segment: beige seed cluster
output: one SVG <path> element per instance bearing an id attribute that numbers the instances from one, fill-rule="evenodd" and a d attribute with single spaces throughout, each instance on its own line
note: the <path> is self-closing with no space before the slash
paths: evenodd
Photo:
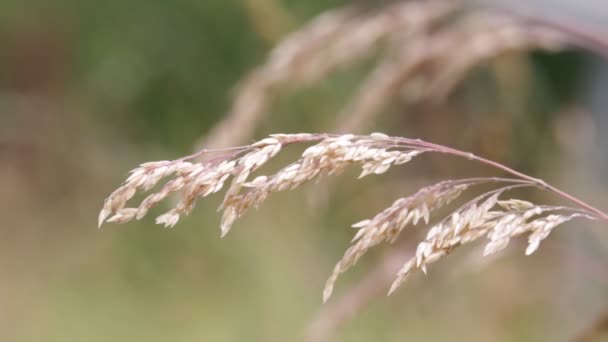
<path id="1" fill-rule="evenodd" d="M 249 208 L 258 206 L 272 193 L 295 188 L 305 183 L 322 176 L 339 174 L 348 167 L 357 164 L 363 168 L 360 178 L 370 174 L 380 174 L 385 172 L 393 165 L 404 164 L 423 151 L 421 150 L 389 150 L 386 146 L 388 137 L 380 134 L 375 134 L 364 138 L 352 135 L 345 135 L 325 138 L 317 144 L 310 147 L 303 152 L 301 158 L 272 175 L 261 175 L 249 182 L 239 183 L 237 187 L 229 189 L 222 205 L 224 212 L 222 218 L 221 227 L 223 236 L 227 233 L 236 219 L 242 216 Z M 273 137 L 282 139 L 289 138 L 289 135 L 277 135 Z"/>
<path id="2" fill-rule="evenodd" d="M 140 218 L 144 216 L 147 210 L 162 200 L 171 192 L 179 190 L 183 185 L 183 179 L 184 175 L 191 173 L 194 167 L 192 163 L 184 161 L 159 161 L 146 163 L 131 171 L 131 175 L 127 179 L 123 185 L 117 189 L 107 198 L 99 215 L 98 224 L 100 227 L 106 219 L 109 222 L 124 223 L 134 218 Z M 173 181 L 166 184 L 161 191 L 148 197 L 143 201 L 141 209 L 133 208 L 124 208 L 126 204 L 135 194 L 138 190 L 147 191 L 154 187 L 160 180 L 174 173 L 178 175 Z"/>
<path id="3" fill-rule="evenodd" d="M 392 166 L 406 163 L 426 149 L 396 144 L 393 139 L 383 134 L 376 133 L 368 136 L 341 135 L 285 134 L 277 134 L 253 144 L 228 152 L 208 162 L 193 163 L 186 160 L 194 157 L 183 158 L 173 161 L 162 161 L 143 164 L 134 170 L 124 184 L 109 196 L 99 216 L 99 226 L 105 221 L 120 223 L 144 217 L 150 209 L 173 193 L 180 192 L 180 200 L 174 208 L 156 218 L 156 223 L 171 227 L 177 223 L 181 215 L 190 213 L 198 199 L 220 191 L 229 180 L 230 184 L 220 208 L 224 210 L 221 222 L 222 237 L 228 232 L 235 221 L 251 207 L 256 207 L 266 199 L 270 193 L 295 188 L 318 177 L 340 173 L 348 167 L 357 164 L 362 167 L 361 177 L 371 174 L 382 174 Z M 282 147 L 290 143 L 319 142 L 304 151 L 301 158 L 272 175 L 261 175 L 250 181 L 250 175 L 264 165 L 281 151 Z M 153 188 L 163 179 L 170 176 L 175 176 L 162 186 L 160 190 L 151 194 L 142 201 L 138 207 L 126 208 L 126 204 L 138 190 L 147 191 Z"/>
<path id="4" fill-rule="evenodd" d="M 419 269 L 426 273 L 427 266 L 450 253 L 454 248 L 486 236 L 489 241 L 485 246 L 484 255 L 495 253 L 505 248 L 513 237 L 528 233 L 527 255 L 534 252 L 555 227 L 574 218 L 605 219 L 605 215 L 580 201 L 582 209 L 539 205 L 516 199 L 498 200 L 504 192 L 521 187 L 533 187 L 549 189 L 565 197 L 569 196 L 539 180 L 524 175 L 501 165 L 465 152 L 420 140 L 389 136 L 379 133 L 367 135 L 302 134 L 276 134 L 250 145 L 223 150 L 207 151 L 175 160 L 145 163 L 134 169 L 124 183 L 107 198 L 99 215 L 99 225 L 108 222 L 122 223 L 144 217 L 150 209 L 174 193 L 180 196 L 174 208 L 156 218 L 156 223 L 172 228 L 182 216 L 190 213 L 199 199 L 220 191 L 229 182 L 222 204 L 221 235 L 225 235 L 237 219 L 253 207 L 257 207 L 273 193 L 296 188 L 305 183 L 324 176 L 338 174 L 352 166 L 359 166 L 362 170 L 359 178 L 372 174 L 382 174 L 393 166 L 406 163 L 419 154 L 430 152 L 448 154 L 479 161 L 515 175 L 520 178 L 475 178 L 444 181 L 421 189 L 410 196 L 398 199 L 389 207 L 372 218 L 352 225 L 358 230 L 343 257 L 336 265 L 326 284 L 322 299 L 328 300 L 338 276 L 354 264 L 371 248 L 384 242 L 393 242 L 405 228 L 423 222 L 428 225 L 432 213 L 458 197 L 471 186 L 486 183 L 509 184 L 487 192 L 470 201 L 430 228 L 424 241 L 419 243 L 415 256 L 404 264 L 391 288 L 390 293 L 401 285 L 412 271 Z M 311 143 L 298 159 L 274 173 L 255 176 L 259 169 L 290 144 Z M 125 207 L 137 192 L 148 192 L 157 187 L 158 191 L 152 191 L 137 207 Z M 201 153 L 218 154 L 202 162 L 193 162 Z M 169 178 L 164 184 L 159 185 L 165 178 Z"/>
<path id="5" fill-rule="evenodd" d="M 108 197 L 99 216 L 99 226 L 105 221 L 122 223 L 135 219 L 140 219 L 146 215 L 149 209 L 155 206 L 172 193 L 181 191 L 181 199 L 175 208 L 157 218 L 156 222 L 172 228 L 177 222 L 181 214 L 188 214 L 192 209 L 197 199 L 220 191 L 229 177 L 233 176 L 232 186 L 244 183 L 250 172 L 254 171 L 275 155 L 281 150 L 281 142 L 273 138 L 269 138 L 206 163 L 193 163 L 179 159 L 175 161 L 166 161 L 147 163 L 133 170 L 125 183 Z M 175 174 L 175 177 L 162 186 L 161 190 L 146 197 L 137 208 L 125 208 L 127 201 L 132 198 L 138 190 L 147 191 L 153 188 L 164 178 Z"/>
<path id="6" fill-rule="evenodd" d="M 347 249 L 343 257 L 335 266 L 333 272 L 327 281 L 323 293 L 324 302 L 331 296 L 335 282 L 339 275 L 355 264 L 370 248 L 387 241 L 392 243 L 406 226 L 418 224 L 421 220 L 428 224 L 431 212 L 443 206 L 459 196 L 462 192 L 472 184 L 471 182 L 445 181 L 421 189 L 411 196 L 398 199 L 389 207 L 371 219 L 366 220 L 356 223 L 351 227 L 359 229 L 352 241 L 353 245 Z"/>
<path id="7" fill-rule="evenodd" d="M 389 294 L 395 291 L 407 278 L 413 270 L 419 269 L 426 273 L 427 265 L 432 263 L 447 255 L 455 248 L 473 241 L 485 235 L 489 240 L 484 249 L 484 256 L 495 253 L 505 248 L 512 238 L 529 232 L 528 245 L 525 255 L 530 255 L 538 248 L 541 241 L 546 238 L 555 227 L 577 217 L 583 217 L 589 219 L 595 219 L 595 217 L 568 207 L 542 206 L 535 205 L 529 202 L 513 199 L 506 201 L 499 201 L 497 197 L 512 187 L 507 187 L 493 192 L 484 199 L 485 195 L 470 203 L 461 210 L 455 212 L 429 230 L 425 240 L 419 243 L 414 257 L 407 261 L 399 272 L 389 291 Z M 491 210 L 498 205 L 502 210 Z M 559 212 L 554 214 L 543 215 L 548 212 Z"/>

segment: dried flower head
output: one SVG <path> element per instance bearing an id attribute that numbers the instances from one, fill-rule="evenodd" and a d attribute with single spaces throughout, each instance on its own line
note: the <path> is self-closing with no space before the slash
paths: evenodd
<path id="1" fill-rule="evenodd" d="M 439 153 L 452 155 L 483 163 L 510 174 L 516 178 L 475 178 L 444 181 L 421 189 L 412 195 L 397 200 L 389 207 L 371 219 L 353 224 L 358 230 L 352 241 L 353 245 L 348 249 L 328 280 L 323 295 L 324 301 L 329 298 L 338 275 L 353 265 L 371 248 L 385 242 L 393 242 L 406 227 L 429 222 L 433 211 L 454 200 L 470 187 L 479 184 L 502 184 L 498 188 L 487 192 L 470 201 L 430 228 L 425 240 L 418 245 L 415 256 L 403 266 L 391 288 L 392 293 L 414 269 L 426 270 L 427 265 L 450 253 L 454 248 L 473 241 L 484 235 L 490 240 L 483 254 L 494 253 L 506 247 L 512 238 L 529 232 L 529 245 L 525 254 L 532 254 L 555 227 L 574 218 L 608 219 L 608 215 L 578 199 L 540 180 L 526 175 L 500 164 L 466 152 L 420 140 L 389 136 L 379 133 L 368 135 L 303 134 L 276 134 L 250 145 L 215 151 L 204 150 L 196 154 L 172 161 L 162 161 L 146 163 L 133 170 L 125 182 L 107 198 L 99 215 L 99 225 L 108 222 L 122 223 L 143 218 L 149 210 L 172 193 L 178 193 L 180 199 L 173 209 L 157 217 L 156 222 L 172 228 L 183 215 L 190 213 L 199 199 L 221 190 L 228 181 L 229 185 L 222 202 L 221 235 L 225 236 L 236 220 L 253 207 L 257 207 L 275 192 L 294 189 L 307 182 L 324 176 L 338 174 L 352 166 L 359 166 L 362 170 L 359 178 L 372 174 L 382 174 L 393 166 L 403 164 L 423 153 Z M 575 204 L 580 208 L 537 205 L 520 199 L 499 200 L 500 194 L 519 187 L 534 187 L 549 191 Z M 251 176 L 289 144 L 311 143 L 298 159 L 273 174 Z M 166 177 L 171 177 L 159 190 L 150 194 L 137 207 L 126 207 L 127 202 L 139 191 L 149 191 Z M 192 162 L 199 154 L 218 154 L 204 162 Z"/>

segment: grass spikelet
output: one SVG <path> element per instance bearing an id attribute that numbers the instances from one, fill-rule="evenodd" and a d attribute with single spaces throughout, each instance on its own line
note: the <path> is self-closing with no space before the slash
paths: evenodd
<path id="1" fill-rule="evenodd" d="M 426 273 L 428 265 L 447 255 L 455 248 L 486 236 L 489 241 L 485 246 L 484 256 L 505 249 L 511 238 L 528 233 L 528 255 L 534 252 L 555 227 L 575 218 L 608 220 L 608 215 L 577 198 L 554 187 L 539 179 L 531 177 L 506 166 L 470 153 L 417 139 L 390 136 L 380 133 L 366 135 L 308 134 L 296 134 L 276 134 L 250 145 L 214 151 L 205 150 L 176 160 L 145 163 L 134 169 L 125 182 L 106 199 L 99 215 L 99 226 L 105 222 L 123 223 L 145 217 L 149 209 L 157 205 L 173 193 L 179 193 L 180 199 L 174 208 L 156 218 L 156 223 L 171 227 L 175 226 L 182 215 L 190 213 L 199 199 L 220 191 L 229 183 L 220 208 L 223 212 L 220 225 L 222 238 L 228 233 L 234 223 L 252 207 L 256 208 L 275 192 L 294 189 L 303 184 L 322 177 L 339 174 L 349 167 L 358 166 L 362 170 L 359 178 L 374 174 L 378 175 L 397 165 L 405 164 L 420 154 L 435 153 L 450 155 L 481 163 L 513 176 L 513 178 L 486 177 L 444 181 L 422 188 L 412 195 L 397 200 L 390 206 L 372 218 L 353 224 L 357 230 L 351 245 L 336 265 L 326 284 L 323 294 L 324 302 L 330 297 L 337 277 L 353 265 L 371 248 L 385 242 L 393 242 L 405 228 L 423 223 L 428 224 L 434 211 L 455 199 L 472 186 L 482 184 L 501 185 L 471 200 L 430 228 L 424 241 L 419 243 L 414 257 L 404 264 L 390 290 L 392 292 L 403 283 L 409 274 L 418 269 Z M 519 199 L 499 200 L 502 194 L 513 189 L 523 187 L 536 188 L 550 192 L 576 205 L 576 207 L 539 205 Z M 298 159 L 271 174 L 252 176 L 266 163 L 291 144 L 310 144 Z M 167 177 L 172 177 L 157 191 L 150 194 L 136 207 L 126 207 L 127 202 L 138 192 L 148 192 Z M 216 154 L 204 162 L 195 163 L 190 161 L 203 154 Z"/>
<path id="2" fill-rule="evenodd" d="M 449 254 L 453 249 L 465 244 L 472 242 L 485 235 L 489 240 L 484 249 L 483 255 L 487 256 L 506 248 L 511 239 L 529 232 L 526 255 L 532 254 L 539 246 L 541 241 L 546 238 L 555 227 L 577 217 L 591 219 L 598 219 L 594 216 L 570 207 L 545 206 L 535 205 L 529 202 L 514 199 L 507 201 L 498 201 L 498 197 L 503 193 L 516 187 L 529 186 L 534 184 L 521 184 L 502 188 L 480 196 L 430 229 L 425 240 L 419 243 L 414 257 L 407 261 L 399 272 L 389 291 L 389 295 L 403 284 L 407 278 L 414 270 L 419 269 L 426 273 L 428 265 Z M 560 212 L 556 214 L 542 215 L 548 212 Z M 498 205 L 501 209 L 491 210 Z"/>

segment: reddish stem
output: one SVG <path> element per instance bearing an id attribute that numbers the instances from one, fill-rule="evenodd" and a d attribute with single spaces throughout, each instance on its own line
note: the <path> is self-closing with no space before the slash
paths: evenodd
<path id="1" fill-rule="evenodd" d="M 365 139 L 374 138 L 386 142 L 392 143 L 395 148 L 395 140 L 403 147 L 407 147 L 417 149 L 426 149 L 430 152 L 434 152 L 443 153 L 465 158 L 470 160 L 474 160 L 484 164 L 506 172 L 523 180 L 531 182 L 539 187 L 552 192 L 561 197 L 572 202 L 591 213 L 600 220 L 608 220 L 608 214 L 598 209 L 576 197 L 565 192 L 549 184 L 541 179 L 535 178 L 518 171 L 499 163 L 476 155 L 472 153 L 459 150 L 445 146 L 428 142 L 418 139 L 412 139 L 400 137 L 376 137 L 372 136 L 357 136 L 357 138 Z M 300 143 L 318 141 L 328 138 L 336 138 L 340 136 L 336 134 L 311 134 L 306 136 L 297 136 L 289 137 L 282 142 L 283 145 L 288 145 L 296 143 Z M 182 160 L 195 158 L 205 153 L 214 152 L 235 151 L 234 153 L 239 153 L 247 150 L 253 146 L 241 146 L 239 147 L 212 151 L 210 150 L 203 150 L 199 152 L 180 159 Z"/>
<path id="2" fill-rule="evenodd" d="M 576 197 L 569 194 L 549 184 L 541 179 L 535 178 L 515 170 L 509 167 L 494 161 L 477 156 L 471 153 L 462 151 L 448 147 L 426 142 L 420 140 L 416 140 L 421 146 L 425 146 L 433 149 L 438 152 L 450 154 L 466 158 L 471 160 L 475 160 L 482 163 L 504 171 L 522 179 L 533 182 L 540 187 L 553 192 L 559 196 L 570 201 L 591 212 L 600 219 L 604 220 L 608 220 L 608 214 L 607 214 Z"/>

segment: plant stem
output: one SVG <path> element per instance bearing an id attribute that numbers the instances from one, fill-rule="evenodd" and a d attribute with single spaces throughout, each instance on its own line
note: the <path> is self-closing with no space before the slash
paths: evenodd
<path id="1" fill-rule="evenodd" d="M 472 153 L 463 151 L 442 145 L 432 143 L 418 139 L 413 139 L 401 137 L 387 137 L 380 138 L 375 137 L 381 141 L 390 142 L 395 147 L 399 146 L 419 149 L 423 148 L 430 152 L 435 152 L 453 155 L 476 161 L 503 171 L 508 173 L 521 179 L 532 183 L 541 188 L 550 191 L 588 211 L 599 219 L 608 221 L 608 214 L 596 208 L 580 199 L 561 190 L 551 185 L 539 178 L 535 178 L 499 163 L 476 155 Z M 301 143 L 319 141 L 328 138 L 336 138 L 341 136 L 338 134 L 311 134 L 303 136 L 295 135 L 283 141 L 283 145 L 288 145 L 296 143 Z M 210 152 L 217 152 L 234 151 L 233 153 L 239 153 L 247 150 L 252 146 L 241 146 L 232 148 L 217 150 L 203 150 L 189 156 L 182 158 L 182 160 L 191 159 Z M 367 139 L 371 136 L 357 136 L 362 139 Z"/>
<path id="2" fill-rule="evenodd" d="M 434 149 L 438 152 L 450 154 L 466 158 L 471 160 L 475 160 L 482 163 L 504 171 L 522 179 L 530 181 L 536 184 L 540 187 L 553 192 L 559 196 L 570 201 L 591 212 L 600 219 L 604 220 L 608 220 L 608 214 L 607 214 L 576 197 L 565 192 L 549 184 L 541 179 L 535 178 L 515 170 L 509 167 L 499 163 L 473 154 L 448 147 L 431 143 L 421 141 L 424 145 Z"/>
<path id="3" fill-rule="evenodd" d="M 518 3 L 517 6 L 500 4 L 499 2 L 494 1 L 490 3 L 484 3 L 489 7 L 512 16 L 517 17 L 532 25 L 538 25 L 542 27 L 547 27 L 559 32 L 567 38 L 570 45 L 591 51 L 602 57 L 608 57 L 608 40 L 606 40 L 605 35 L 599 28 L 593 28 L 582 22 L 575 22 L 567 21 L 567 18 L 540 12 L 539 11 L 525 5 L 525 3 Z"/>

